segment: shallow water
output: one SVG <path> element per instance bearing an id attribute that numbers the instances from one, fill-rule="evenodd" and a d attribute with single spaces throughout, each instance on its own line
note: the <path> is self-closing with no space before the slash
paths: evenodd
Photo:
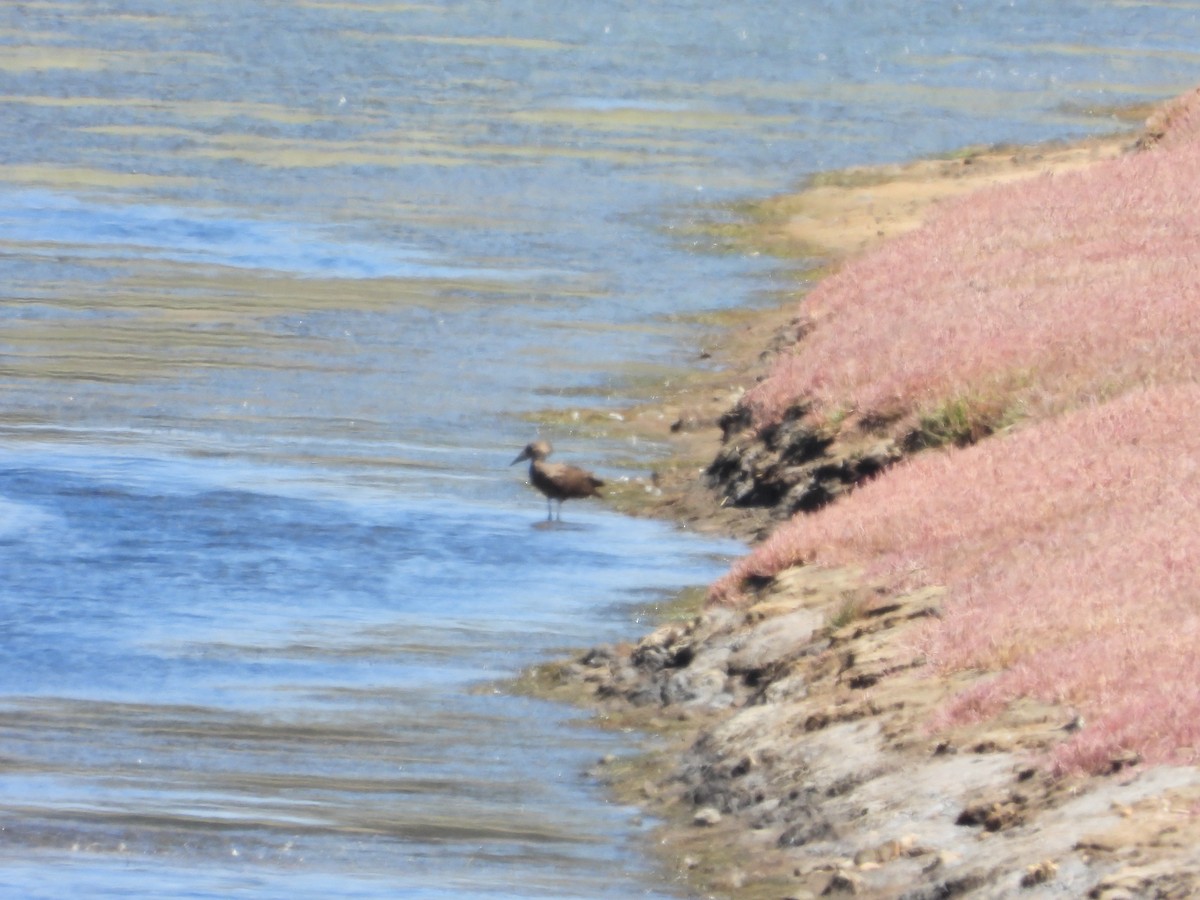
<path id="1" fill-rule="evenodd" d="M 201 461 L 147 455 L 144 449 L 24 445 L 1 455 L 0 547 L 6 558 L 0 713 L 0 808 L 5 809 L 0 884 L 19 895 L 59 896 L 77 888 L 161 894 L 173 878 L 188 896 L 226 896 L 237 889 L 264 895 L 374 895 L 627 896 L 648 872 L 626 843 L 634 812 L 605 806 L 580 773 L 599 754 L 620 749 L 619 739 L 568 725 L 569 711 L 477 687 L 567 646 L 620 637 L 661 593 L 713 569 L 709 543 L 583 508 L 558 529 L 531 529 L 531 509 L 462 497 L 441 501 L 337 482 L 337 474 L 229 460 Z M 626 884 L 607 875 L 612 867 L 630 872 Z"/>
<path id="2" fill-rule="evenodd" d="M 576 408 L 619 406 L 634 387 L 661 384 L 694 360 L 705 313 L 756 302 L 791 283 L 792 274 L 767 260 L 715 253 L 692 223 L 718 214 L 721 202 L 783 190 L 811 171 L 955 149 L 963 144 L 1073 136 L 1115 127 L 1105 108 L 1176 93 L 1200 80 L 1198 8 L 1168 3 L 807 4 L 783 10 L 748 4 L 503 3 L 49 1 L 0 6 L 0 518 L 0 889 L 8 896 L 628 897 L 672 890 L 638 849 L 646 828 L 634 811 L 610 805 L 582 773 L 599 755 L 631 749 L 626 738 L 572 724 L 573 711 L 493 692 L 485 685 L 564 648 L 632 636 L 646 627 L 646 609 L 679 586 L 709 581 L 737 547 L 618 517 L 593 504 L 568 504 L 564 527 L 539 528 L 544 506 L 507 464 L 546 409 L 562 424 L 545 429 L 565 458 L 588 461 L 609 478 L 650 469 L 662 448 L 570 425 Z"/>

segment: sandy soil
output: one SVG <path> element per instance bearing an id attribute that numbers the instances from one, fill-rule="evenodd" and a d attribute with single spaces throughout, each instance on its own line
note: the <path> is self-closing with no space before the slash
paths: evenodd
<path id="1" fill-rule="evenodd" d="M 1051 172 L 1064 173 L 1125 152 L 1134 140 L 1133 136 L 1106 137 L 1069 144 L 965 151 L 953 158 L 920 160 L 904 164 L 848 169 L 820 176 L 806 190 L 766 200 L 757 206 L 758 240 L 770 246 L 797 248 L 807 255 L 828 256 L 839 259 L 864 251 L 876 243 L 904 233 L 920 225 L 930 205 L 985 187 Z"/>
<path id="2" fill-rule="evenodd" d="M 856 572 L 790 569 L 760 587 L 751 605 L 737 610 L 680 604 L 666 623 L 636 644 L 597 648 L 526 674 L 520 689 L 583 704 L 607 724 L 654 734 L 654 746 L 635 760 L 604 760 L 595 771 L 620 796 L 661 818 L 657 848 L 667 869 L 689 893 L 743 898 L 870 897 L 1186 897 L 1200 894 L 1200 774 L 1191 768 L 1143 767 L 1136 758 L 1114 758 L 1106 776 L 1053 778 L 1038 764 L 1045 751 L 1080 727 L 1072 710 L 1026 703 L 983 725 L 932 734 L 924 724 L 934 706 L 973 677 L 932 678 L 907 635 L 923 618 L 940 614 L 941 592 L 935 587 L 902 596 L 887 596 Z M 797 194 L 764 201 L 742 239 L 785 252 L 821 255 L 831 265 L 918 225 L 932 204 L 983 186 L 1083 166 L 1130 150 L 1133 135 L 1069 145 L 983 151 L 947 159 L 832 174 Z M 779 349 L 793 341 L 799 322 L 792 305 L 731 316 L 702 355 L 709 367 L 673 387 L 672 394 L 628 411 L 614 430 L 669 441 L 675 456 L 649 479 L 631 479 L 614 493 L 614 504 L 629 512 L 673 518 L 684 526 L 756 539 L 771 529 L 771 509 L 733 509 L 706 485 L 703 472 L 731 441 L 748 439 L 721 419 Z"/>

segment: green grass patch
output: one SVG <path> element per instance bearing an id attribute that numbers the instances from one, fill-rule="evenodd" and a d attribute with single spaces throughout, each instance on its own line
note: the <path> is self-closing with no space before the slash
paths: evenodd
<path id="1" fill-rule="evenodd" d="M 836 631 L 863 618 L 866 603 L 863 598 L 855 596 L 844 599 L 829 618 L 827 624 L 832 631 Z"/>
<path id="2" fill-rule="evenodd" d="M 1017 417 L 1012 407 L 1006 402 L 995 398 L 986 398 L 977 394 L 959 394 L 920 414 L 917 424 L 904 438 L 905 449 L 911 452 L 950 445 L 960 447 L 968 446 L 1013 423 Z"/>

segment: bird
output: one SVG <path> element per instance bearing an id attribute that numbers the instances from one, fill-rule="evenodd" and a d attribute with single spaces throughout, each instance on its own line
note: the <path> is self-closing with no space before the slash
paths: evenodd
<path id="1" fill-rule="evenodd" d="M 583 498 L 600 495 L 598 489 L 606 483 L 587 471 L 572 465 L 544 462 L 552 452 L 551 444 L 541 439 L 528 444 L 509 465 L 514 465 L 525 460 L 531 460 L 529 471 L 531 484 L 547 498 L 547 521 L 552 521 L 552 501 L 558 501 L 558 520 L 561 521 L 561 505 L 566 499 Z"/>

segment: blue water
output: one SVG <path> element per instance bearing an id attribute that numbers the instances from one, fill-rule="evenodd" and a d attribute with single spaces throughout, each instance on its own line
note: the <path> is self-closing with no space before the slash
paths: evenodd
<path id="1" fill-rule="evenodd" d="M 712 575 L 716 547 L 660 526 L 581 509 L 560 528 L 534 530 L 532 510 L 477 501 L 426 501 L 353 486 L 331 491 L 332 474 L 235 462 L 199 463 L 92 447 L 28 446 L 0 455 L 0 553 L 4 553 L 0 797 L 7 818 L 0 850 L 0 888 L 18 896 L 130 891 L 162 896 L 171 881 L 189 885 L 182 895 L 328 896 L 330 883 L 352 896 L 628 896 L 651 871 L 619 836 L 634 820 L 634 811 L 603 806 L 582 772 L 601 753 L 620 750 L 618 738 L 568 726 L 571 711 L 478 688 L 565 648 L 626 635 L 647 605 L 688 577 Z M 604 873 L 615 865 L 629 874 L 611 885 Z"/>
<path id="2" fill-rule="evenodd" d="M 0 6 L 0 696 L 0 895 L 18 897 L 660 897 L 678 889 L 642 850 L 653 824 L 610 802 L 585 773 L 600 755 L 633 751 L 632 738 L 579 725 L 575 711 L 494 691 L 492 683 L 569 648 L 634 637 L 650 626 L 655 602 L 718 575 L 739 546 L 616 515 L 595 502 L 567 503 L 563 527 L 541 527 L 545 505 L 508 461 L 537 432 L 609 480 L 644 477 L 666 450 L 653 440 L 633 441 L 590 417 L 664 385 L 695 362 L 709 312 L 769 302 L 796 283 L 788 265 L 725 251 L 695 225 L 725 216 L 722 203 L 778 193 L 821 169 L 909 158 L 981 143 L 1074 137 L 1118 128 L 1109 108 L 1176 94 L 1200 81 L 1200 13 L 1174 3 L 749 4 L 464 2 L 421 5 L 313 0 L 290 3 L 67 0 Z"/>
<path id="3" fill-rule="evenodd" d="M 358 243 L 338 240 L 313 226 L 242 218 L 237 210 L 192 210 L 166 205 L 113 205 L 46 190 L 16 190 L 1 198 L 0 240 L 44 243 L 44 254 L 59 259 L 66 254 L 88 261 L 123 255 L 135 247 L 141 260 L 164 260 L 271 271 L 291 275 L 337 278 L 445 278 L 464 275 L 467 269 L 436 258 L 432 253 L 400 244 Z M 504 279 L 509 273 L 494 269 L 469 270 L 477 278 Z"/>

